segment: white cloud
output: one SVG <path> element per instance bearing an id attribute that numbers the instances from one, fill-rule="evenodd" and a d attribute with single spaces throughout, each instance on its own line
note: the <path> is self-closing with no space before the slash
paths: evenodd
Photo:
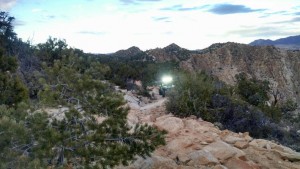
<path id="1" fill-rule="evenodd" d="M 17 0 L 0 0 L 0 10 L 3 11 L 8 11 L 16 4 Z"/>
<path id="2" fill-rule="evenodd" d="M 21 38 L 26 39 L 34 35 L 34 42 L 38 43 L 45 42 L 49 36 L 66 39 L 67 43 L 71 46 L 82 49 L 87 52 L 108 53 L 133 46 L 137 46 L 144 50 L 152 48 L 168 46 L 172 42 L 188 49 L 199 49 L 207 47 L 213 43 L 232 41 L 242 43 L 248 43 L 256 39 L 268 37 L 269 38 L 291 34 L 297 34 L 300 23 L 293 13 L 300 12 L 291 6 L 300 6 L 299 0 L 292 0 L 283 3 L 282 0 L 272 0 L 272 2 L 263 2 L 256 0 L 251 1 L 229 0 L 225 0 L 227 4 L 234 4 L 233 7 L 247 11 L 240 13 L 239 11 L 229 15 L 216 15 L 209 10 L 216 4 L 220 4 L 220 0 L 212 0 L 208 3 L 203 1 L 195 0 L 184 1 L 180 0 L 122 0 L 127 3 L 138 2 L 138 5 L 123 5 L 120 0 L 108 1 L 92 1 L 89 3 L 84 3 L 80 0 L 69 5 L 67 1 L 63 1 L 65 6 L 70 5 L 72 8 L 64 10 L 58 10 L 61 5 L 57 6 L 53 5 L 34 5 L 28 6 L 29 12 L 26 13 L 29 19 L 19 18 L 27 23 L 25 26 L 16 27 L 16 31 Z M 175 6 L 177 10 L 160 10 L 166 8 Z M 31 22 L 27 20 L 36 21 L 38 17 L 45 22 Z M 15 10 L 21 13 L 19 16 L 24 17 L 24 10 Z M 46 12 L 38 15 L 34 12 L 40 12 L 43 8 Z M 281 7 L 273 5 L 280 2 Z M 258 9 L 267 9 L 264 11 L 255 11 Z M 67 17 L 58 17 L 66 14 Z M 287 11 L 290 15 L 286 15 Z"/>

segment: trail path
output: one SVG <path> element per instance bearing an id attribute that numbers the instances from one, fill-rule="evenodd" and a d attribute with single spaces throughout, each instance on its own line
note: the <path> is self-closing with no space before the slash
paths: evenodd
<path id="1" fill-rule="evenodd" d="M 159 107 L 163 106 L 164 102 L 165 104 L 166 98 L 162 98 L 160 99 L 155 102 L 144 105 L 146 106 L 140 107 L 140 110 L 149 110 Z"/>

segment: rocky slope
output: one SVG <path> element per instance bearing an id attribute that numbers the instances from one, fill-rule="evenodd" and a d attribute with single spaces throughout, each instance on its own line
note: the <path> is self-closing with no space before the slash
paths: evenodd
<path id="1" fill-rule="evenodd" d="M 168 46 L 163 48 L 159 48 L 143 51 L 136 47 L 132 47 L 128 49 L 119 51 L 108 56 L 114 56 L 115 59 L 122 58 L 122 61 L 126 60 L 153 61 L 159 62 L 172 61 L 179 62 L 182 68 L 192 71 L 199 71 L 203 70 L 210 74 L 214 75 L 228 84 L 233 85 L 236 83 L 235 75 L 242 72 L 246 73 L 249 77 L 256 78 L 260 80 L 268 80 L 271 84 L 273 91 L 270 95 L 276 95 L 278 99 L 283 101 L 288 99 L 292 99 L 300 103 L 300 51 L 285 50 L 271 46 L 254 46 L 229 42 L 227 43 L 216 43 L 205 49 L 196 51 L 192 51 L 182 48 L 175 44 L 171 44 Z"/>
<path id="2" fill-rule="evenodd" d="M 262 80 L 267 80 L 271 83 L 271 87 L 273 90 L 273 94 L 276 94 L 281 100 L 292 99 L 300 101 L 300 59 L 300 52 L 283 50 L 272 46 L 253 46 L 228 42 L 230 43 L 215 44 L 208 48 L 203 50 L 199 53 L 191 55 L 189 59 L 180 63 L 181 67 L 192 71 L 198 71 L 203 70 L 210 74 L 214 75 L 228 84 L 232 85 L 236 83 L 235 75 L 244 72 L 250 77 Z"/>
<path id="3" fill-rule="evenodd" d="M 132 127 L 138 123 L 146 123 L 158 127 L 159 129 L 168 131 L 166 139 L 167 144 L 158 148 L 151 156 L 144 159 L 140 157 L 129 166 L 119 166 L 117 169 L 178 169 L 210 169 L 266 169 L 270 168 L 275 169 L 300 169 L 300 154 L 288 148 L 270 141 L 259 139 L 254 139 L 247 133 L 236 133 L 226 130 L 220 130 L 211 123 L 192 117 L 181 119 L 165 113 L 165 108 L 163 103 L 164 99 L 160 99 L 152 103 L 147 103 L 140 107 L 137 103 L 138 98 L 131 93 L 127 93 L 125 97 L 131 109 L 128 115 L 128 122 Z"/>

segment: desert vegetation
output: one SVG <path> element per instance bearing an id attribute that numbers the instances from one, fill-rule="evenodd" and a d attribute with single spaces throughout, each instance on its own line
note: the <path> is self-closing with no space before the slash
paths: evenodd
<path id="1" fill-rule="evenodd" d="M 208 121 L 213 122 L 223 129 L 228 129 L 237 132 L 249 132 L 252 137 L 259 138 L 263 138 L 277 141 L 284 145 L 291 147 L 299 151 L 300 149 L 299 140 L 300 142 L 300 136 L 297 132 L 299 129 L 299 124 L 294 120 L 300 117 L 298 116 L 289 116 L 288 112 L 296 109 L 297 105 L 294 101 L 289 100 L 281 104 L 275 104 L 267 105 L 269 98 L 270 89 L 267 81 L 260 81 L 256 79 L 247 78 L 244 74 L 237 74 L 237 86 L 229 86 L 203 72 L 198 73 L 184 72 L 179 72 L 175 84 L 175 88 L 168 93 L 169 100 L 167 103 L 167 110 L 177 116 L 182 117 L 187 117 L 193 115 Z M 292 127 L 287 131 L 286 126 Z"/>
<path id="2" fill-rule="evenodd" d="M 84 53 L 77 49 L 69 48 L 65 41 L 50 37 L 47 42 L 33 46 L 28 42 L 22 42 L 13 31 L 12 22 L 15 19 L 4 12 L 0 12 L 0 19 L 0 101 L 0 168 L 44 168 L 48 167 L 63 168 L 67 166 L 78 168 L 107 168 L 122 164 L 126 165 L 137 156 L 148 156 L 159 145 L 164 144 L 164 133 L 148 125 L 138 125 L 133 129 L 128 126 L 126 118 L 128 110 L 124 105 L 123 96 L 115 92 L 112 84 L 104 78 L 110 77 L 111 69 L 109 65 L 100 63 L 97 59 Z M 61 117 L 55 117 L 48 110 L 63 110 Z M 98 118 L 104 119 L 100 122 Z"/>

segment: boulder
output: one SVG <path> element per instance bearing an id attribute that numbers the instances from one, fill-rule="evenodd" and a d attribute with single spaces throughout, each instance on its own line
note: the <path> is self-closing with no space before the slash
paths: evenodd
<path id="1" fill-rule="evenodd" d="M 212 168 L 213 169 L 228 169 L 226 166 L 222 165 L 217 165 Z"/>
<path id="2" fill-rule="evenodd" d="M 177 138 L 173 138 L 166 146 L 167 149 L 172 152 L 177 153 L 185 152 L 187 147 L 191 147 L 191 146 L 193 143 L 193 139 L 189 137 L 175 137 Z"/>
<path id="3" fill-rule="evenodd" d="M 248 147 L 249 145 L 247 141 L 238 141 L 233 145 L 236 147 L 240 149 L 244 149 Z"/>
<path id="4" fill-rule="evenodd" d="M 205 150 L 198 150 L 200 151 L 196 151 L 189 154 L 188 156 L 190 160 L 188 163 L 188 165 L 192 166 L 205 165 L 214 165 L 219 163 L 219 162 L 209 151 Z"/>
<path id="5" fill-rule="evenodd" d="M 225 164 L 225 166 L 229 168 L 230 169 L 256 169 L 256 168 L 258 169 L 257 166 L 252 165 L 245 161 L 241 160 L 237 158 L 232 158 L 228 160 Z"/>
<path id="6" fill-rule="evenodd" d="M 134 163 L 127 167 L 122 167 L 116 169 L 119 169 L 155 169 L 177 169 L 177 165 L 174 160 L 160 156 L 157 156 L 155 155 L 151 157 L 148 157 L 145 159 L 141 157 L 138 158 Z"/>
<path id="7" fill-rule="evenodd" d="M 237 137 L 229 135 L 228 135 L 223 138 L 221 139 L 227 143 L 232 144 L 236 143 L 238 141 L 244 141 L 244 139 Z"/>
<path id="8" fill-rule="evenodd" d="M 240 157 L 245 156 L 245 153 L 242 151 L 222 141 L 216 141 L 216 142 L 209 144 L 202 149 L 210 152 L 217 158 L 218 158 L 221 163 L 225 161 L 230 158 L 235 157 L 233 156 Z"/>
<path id="9" fill-rule="evenodd" d="M 279 154 L 279 155 L 283 160 L 287 160 L 293 162 L 295 162 L 300 161 L 300 153 L 295 152 L 291 153 L 283 152 L 277 150 L 273 150 L 273 152 Z"/>
<path id="10" fill-rule="evenodd" d="M 179 130 L 183 128 L 184 127 L 184 123 L 183 122 L 180 118 L 169 116 L 167 117 L 164 116 L 157 118 L 155 123 L 154 124 L 157 128 L 161 130 L 165 130 L 169 133 L 171 134 L 179 132 Z"/>
<path id="11" fill-rule="evenodd" d="M 196 131 L 202 133 L 206 132 L 210 130 L 210 127 L 209 126 L 201 125 L 200 124 L 197 120 L 191 119 L 187 119 L 189 120 L 184 120 L 185 127 L 189 129 L 193 129 L 191 130 Z"/>

